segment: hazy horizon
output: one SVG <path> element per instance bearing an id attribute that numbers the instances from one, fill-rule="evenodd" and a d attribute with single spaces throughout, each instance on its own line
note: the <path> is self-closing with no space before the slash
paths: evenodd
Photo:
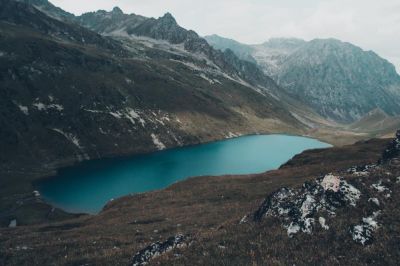
<path id="1" fill-rule="evenodd" d="M 170 1 L 152 0 L 144 1 L 126 0 L 95 0 L 88 2 L 73 0 L 49 0 L 54 4 L 76 15 L 97 10 L 112 10 L 113 7 L 118 6 L 126 13 L 133 13 L 149 17 L 159 17 L 167 12 L 171 13 L 182 27 L 196 31 L 199 35 L 203 36 L 215 34 L 247 44 L 255 44 L 262 43 L 271 38 L 282 37 L 288 38 L 292 37 L 307 40 L 318 38 L 335 38 L 358 46 L 365 50 L 372 50 L 395 65 L 400 73 L 400 38 L 393 38 L 400 34 L 400 2 L 396 0 L 388 0 L 384 2 L 379 2 L 372 0 L 355 0 L 350 2 L 345 0 L 307 0 L 303 1 L 287 0 L 275 1 L 269 0 L 263 1 L 253 0 L 245 1 L 235 0 L 203 1 L 199 3 L 192 1 L 174 0 Z"/>

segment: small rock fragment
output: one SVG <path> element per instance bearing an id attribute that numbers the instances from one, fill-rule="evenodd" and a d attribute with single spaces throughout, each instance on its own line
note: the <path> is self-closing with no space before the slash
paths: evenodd
<path id="1" fill-rule="evenodd" d="M 328 224 L 327 226 L 326 223 L 326 219 L 323 217 L 319 217 L 319 222 L 322 228 L 326 230 L 330 229 L 329 228 Z"/>
<path id="2" fill-rule="evenodd" d="M 14 228 L 17 227 L 17 221 L 18 220 L 15 219 L 11 220 L 8 227 L 10 228 Z"/>

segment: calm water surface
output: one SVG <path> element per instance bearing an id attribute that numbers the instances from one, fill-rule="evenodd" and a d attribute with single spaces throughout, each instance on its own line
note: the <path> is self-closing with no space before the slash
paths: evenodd
<path id="1" fill-rule="evenodd" d="M 144 155 L 113 159 L 108 159 L 84 162 L 76 166 L 59 170 L 58 175 L 52 178 L 44 179 L 37 184 L 38 189 L 46 201 L 67 211 L 76 212 L 97 213 L 111 199 L 131 194 L 164 188 L 180 180 L 195 176 L 212 175 L 260 173 L 277 168 L 295 155 L 307 149 L 330 147 L 330 145 L 311 138 L 283 135 L 257 135 L 255 136 L 247 136 L 206 144 L 163 151 Z"/>

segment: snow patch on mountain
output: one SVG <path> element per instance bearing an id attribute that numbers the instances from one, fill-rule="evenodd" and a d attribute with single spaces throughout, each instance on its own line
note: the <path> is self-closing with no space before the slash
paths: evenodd
<path id="1" fill-rule="evenodd" d="M 65 132 L 63 130 L 55 128 L 51 129 L 56 132 L 57 132 L 62 135 L 73 144 L 78 148 L 81 150 L 83 150 L 83 146 L 80 143 L 80 139 L 79 141 L 78 137 L 71 133 Z"/>
<path id="2" fill-rule="evenodd" d="M 154 144 L 157 148 L 159 150 L 164 150 L 166 147 L 159 139 L 156 135 L 152 133 L 151 136 L 152 140 Z"/>
<path id="3" fill-rule="evenodd" d="M 20 104 L 16 104 L 20 111 L 25 115 L 29 115 L 29 108 L 26 106 Z"/>
<path id="4" fill-rule="evenodd" d="M 41 111 L 45 111 L 52 110 L 50 109 L 56 110 L 60 112 L 64 110 L 64 107 L 62 105 L 58 104 L 46 104 L 41 102 L 37 102 L 37 103 L 32 104 L 37 110 Z"/>

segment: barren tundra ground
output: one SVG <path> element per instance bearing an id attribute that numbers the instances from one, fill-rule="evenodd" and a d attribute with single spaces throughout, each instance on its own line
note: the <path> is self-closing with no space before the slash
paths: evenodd
<path id="1" fill-rule="evenodd" d="M 93 216 L 86 215 L 56 223 L 0 229 L 0 263 L 7 265 L 41 265 L 50 264 L 73 265 L 127 265 L 132 259 L 133 255 L 157 241 L 166 241 L 169 237 L 181 234 L 191 238 L 189 247 L 174 250 L 149 262 L 153 263 L 186 265 L 189 263 L 230 265 L 241 264 L 286 264 L 296 262 L 300 264 L 313 263 L 349 263 L 356 264 L 371 263 L 378 260 L 393 264 L 399 257 L 398 243 L 399 237 L 399 214 L 397 206 L 398 188 L 395 177 L 400 175 L 399 169 L 395 165 L 385 166 L 375 171 L 365 182 L 376 183 L 382 179 L 385 184 L 390 180 L 389 185 L 392 192 L 390 199 L 377 196 L 381 201 L 379 223 L 384 224 L 374 234 L 375 241 L 369 247 L 354 243 L 347 227 L 366 216 L 368 203 L 363 201 L 357 209 L 347 206 L 338 210 L 336 219 L 326 217 L 330 229 L 325 231 L 317 226 L 313 234 L 299 233 L 290 239 L 279 217 L 273 217 L 257 222 L 249 221 L 243 224 L 238 224 L 243 217 L 256 211 L 267 196 L 283 187 L 295 188 L 301 186 L 306 180 L 313 180 L 322 175 L 332 172 L 339 172 L 352 166 L 376 163 L 389 141 L 376 139 L 342 147 L 307 151 L 295 157 L 278 170 L 256 175 L 193 178 L 176 184 L 166 189 L 122 198 L 110 203 L 99 215 Z M 342 176 L 352 185 L 356 177 L 349 173 Z M 317 247 L 320 251 L 317 256 L 314 251 Z M 369 187 L 365 193 L 373 193 Z"/>

